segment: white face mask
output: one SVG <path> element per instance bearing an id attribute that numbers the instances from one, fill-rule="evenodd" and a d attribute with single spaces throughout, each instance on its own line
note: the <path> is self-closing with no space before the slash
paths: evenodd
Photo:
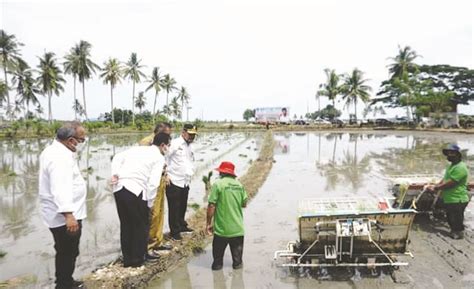
<path id="1" fill-rule="evenodd" d="M 75 145 L 76 151 L 77 154 L 81 154 L 86 146 L 86 145 L 88 141 L 88 140 L 87 138 L 84 142 L 80 143 L 78 142 L 76 146 Z"/>
<path id="2" fill-rule="evenodd" d="M 163 156 L 166 156 L 167 155 L 169 151 L 169 147 L 165 145 L 166 146 L 162 146 L 162 149 L 161 147 L 160 151 Z"/>

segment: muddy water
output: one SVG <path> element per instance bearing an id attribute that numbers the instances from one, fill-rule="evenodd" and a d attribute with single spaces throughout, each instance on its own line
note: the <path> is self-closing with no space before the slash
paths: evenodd
<path id="1" fill-rule="evenodd" d="M 226 252 L 223 271 L 211 272 L 212 255 L 210 246 L 201 254 L 171 272 L 161 276 L 149 286 L 154 289 L 219 288 L 300 288 L 304 289 L 317 288 L 474 288 L 474 269 L 472 265 L 472 238 L 452 242 L 427 226 L 417 225 L 412 232 L 413 239 L 410 249 L 415 255 L 415 259 L 409 259 L 410 267 L 401 270 L 400 274 L 402 283 L 395 283 L 387 271 L 373 277 L 370 272 L 341 270 L 317 278 L 307 271 L 302 270 L 297 274 L 291 274 L 273 262 L 273 251 L 285 248 L 288 241 L 297 239 L 296 215 L 298 200 L 311 197 L 387 196 L 388 180 L 383 177 L 388 174 L 442 173 L 446 163 L 441 154 L 441 149 L 447 142 L 457 142 L 461 147 L 469 150 L 467 162 L 474 174 L 474 136 L 432 133 L 380 133 L 367 134 L 339 133 L 296 133 L 276 134 L 275 163 L 266 182 L 244 212 L 246 232 L 244 250 L 244 269 L 232 270 L 230 252 Z M 466 223 L 471 233 L 474 224 L 473 207 L 471 203 L 466 214 Z M 456 271 L 457 263 L 451 264 L 446 260 L 448 255 L 465 263 L 463 275 Z"/>
<path id="2" fill-rule="evenodd" d="M 39 212 L 37 196 L 37 178 L 39 166 L 39 155 L 42 150 L 52 140 L 0 141 L 0 251 L 7 252 L 6 256 L 0 259 L 0 281 L 19 276 L 29 276 L 29 280 L 37 280 L 38 285 L 49 285 L 54 275 L 54 253 L 52 236 L 48 229 L 43 225 Z M 88 217 L 85 222 L 75 277 L 79 278 L 101 264 L 115 260 L 120 253 L 118 220 L 114 200 L 107 183 L 110 173 L 110 160 L 114 154 L 136 144 L 143 135 L 138 134 L 130 135 L 92 136 L 85 150 L 80 156 L 79 165 L 86 179 L 88 191 L 87 200 Z M 256 158 L 261 135 L 241 133 L 201 133 L 195 143 L 195 163 L 197 171 L 191 185 L 188 215 L 206 202 L 202 177 L 223 160 L 234 160 L 237 173 L 245 172 L 251 160 Z"/>

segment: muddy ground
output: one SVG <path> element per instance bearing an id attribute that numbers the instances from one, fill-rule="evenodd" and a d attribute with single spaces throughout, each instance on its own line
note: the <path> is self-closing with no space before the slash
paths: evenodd
<path id="1" fill-rule="evenodd" d="M 314 197 L 388 196 L 388 181 L 382 177 L 386 174 L 440 173 L 446 164 L 439 150 L 445 143 L 456 141 L 460 146 L 469 150 L 469 154 L 474 153 L 474 137 L 463 135 L 449 135 L 437 133 L 399 133 L 382 132 L 373 134 L 289 133 L 275 135 L 277 141 L 275 163 L 267 180 L 255 198 L 244 212 L 246 230 L 244 256 L 244 269 L 232 270 L 230 252 L 226 254 L 223 271 L 211 272 L 212 255 L 210 246 L 186 264 L 181 264 L 175 271 L 161 274 L 148 288 L 167 289 L 210 288 L 351 288 L 474 288 L 473 246 L 473 205 L 469 205 L 466 215 L 467 232 L 465 240 L 453 240 L 446 236 L 447 228 L 443 219 L 431 220 L 425 216 L 418 216 L 411 232 L 410 250 L 415 257 L 403 259 L 410 265 L 393 272 L 386 270 L 376 273 L 365 270 L 341 270 L 318 271 L 301 270 L 294 275 L 284 268 L 278 267 L 278 262 L 273 261 L 273 252 L 286 247 L 287 242 L 298 238 L 296 221 L 298 200 Z M 472 157 L 467 159 L 468 165 L 472 168 L 474 164 Z"/>

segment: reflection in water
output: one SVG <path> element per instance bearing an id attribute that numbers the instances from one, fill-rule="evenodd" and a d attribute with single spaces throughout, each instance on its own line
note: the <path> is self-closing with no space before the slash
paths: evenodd
<path id="1" fill-rule="evenodd" d="M 394 288 L 385 286 L 393 281 L 386 282 L 389 278 L 364 279 L 342 283 L 333 281 L 325 283 L 303 274 L 299 276 L 288 275 L 272 261 L 272 254 L 291 241 L 298 239 L 296 221 L 298 201 L 306 198 L 345 197 L 354 193 L 366 197 L 386 196 L 388 192 L 388 181 L 380 177 L 390 173 L 415 173 L 442 172 L 446 163 L 439 149 L 447 142 L 458 141 L 459 146 L 470 149 L 471 155 L 474 151 L 474 137 L 461 135 L 425 134 L 373 132 L 367 134 L 359 133 L 344 133 L 322 132 L 320 133 L 295 133 L 288 137 L 292 148 L 285 154 L 276 154 L 272 170 L 265 183 L 256 196 L 245 210 L 244 217 L 246 243 L 244 257 L 245 266 L 243 271 L 234 271 L 224 265 L 224 271 L 212 272 L 209 267 L 212 262 L 211 247 L 207 247 L 204 252 L 172 272 L 150 284 L 150 288 L 170 289 L 171 280 L 179 279 L 185 267 L 191 279 L 191 285 L 184 283 L 183 289 L 198 288 L 244 288 L 244 281 L 248 288 L 296 288 L 309 289 L 322 287 L 329 288 Z M 474 155 L 467 158 L 469 168 L 474 169 Z M 285 134 L 277 133 L 275 139 L 285 139 Z"/>
<path id="2" fill-rule="evenodd" d="M 53 139 L 35 139 L 33 140 L 14 140 L 0 141 L 0 250 L 7 252 L 6 256 L 0 259 L 0 281 L 27 273 L 37 275 L 40 281 L 47 285 L 54 272 L 54 252 L 51 234 L 42 222 L 39 212 L 37 197 L 39 158 L 41 152 Z M 100 265 L 115 259 L 119 254 L 120 250 L 118 218 L 112 193 L 107 183 L 110 173 L 110 163 L 113 155 L 137 144 L 144 134 L 121 134 L 119 135 L 91 135 L 84 150 L 78 157 L 79 167 L 86 181 L 87 189 L 87 218 L 84 223 L 83 237 L 81 239 L 81 253 L 79 257 L 75 275 L 78 278 Z M 238 170 L 244 170 L 257 155 L 259 134 L 231 133 L 201 133 L 195 144 L 196 150 L 203 161 L 197 165 L 206 173 L 215 167 L 215 162 L 221 162 L 223 157 L 233 157 Z M 202 175 L 197 174 L 190 195 L 190 203 L 202 204 L 204 189 L 201 179 Z M 239 154 L 247 157 L 238 157 Z"/>
<path id="3" fill-rule="evenodd" d="M 363 136 L 359 134 L 349 134 L 349 143 L 347 147 L 343 149 L 341 161 L 336 161 L 336 153 L 337 141 L 342 138 L 342 134 L 329 134 L 326 139 L 333 142 L 332 157 L 330 161 L 326 164 L 321 164 L 319 153 L 318 154 L 317 168 L 321 171 L 322 176 L 326 177 L 326 190 L 333 191 L 341 181 L 345 183 L 350 183 L 354 193 L 356 192 L 362 187 L 364 175 L 370 171 L 370 166 L 369 158 L 366 154 L 361 160 L 357 152 L 358 140 Z M 318 141 L 319 145 L 317 150 L 320 150 L 320 135 Z M 353 144 L 351 149 L 350 145 L 351 141 Z"/>
<path id="4" fill-rule="evenodd" d="M 231 280 L 230 289 L 245 289 L 245 287 L 243 279 L 243 270 L 241 269 L 239 270 L 234 270 L 229 274 Z M 216 271 L 212 271 L 213 277 L 213 289 L 226 289 L 230 288 L 227 285 L 227 280 L 224 274 L 224 270 L 220 270 Z M 193 287 L 188 287 L 191 288 Z"/>

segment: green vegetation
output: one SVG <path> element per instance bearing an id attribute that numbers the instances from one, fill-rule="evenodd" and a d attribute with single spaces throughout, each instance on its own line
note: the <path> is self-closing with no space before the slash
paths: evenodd
<path id="1" fill-rule="evenodd" d="M 2 250 L 0 250 L 0 258 L 2 258 L 6 256 L 7 254 L 8 253 Z"/>
<path id="2" fill-rule="evenodd" d="M 243 114 L 243 118 L 245 121 L 249 121 L 251 118 L 255 117 L 255 110 L 251 109 L 246 109 Z"/>
<path id="3" fill-rule="evenodd" d="M 340 116 L 341 115 L 341 111 L 336 109 L 333 105 L 327 105 L 324 109 L 311 113 L 306 114 L 306 117 L 310 119 L 318 119 L 320 118 L 325 119 L 332 120 Z"/>
<path id="4" fill-rule="evenodd" d="M 188 106 L 190 99 L 190 94 L 184 86 L 177 87 L 177 82 L 169 73 L 161 77 L 158 67 L 154 67 L 149 77 L 142 71 L 145 66 L 135 53 L 131 53 L 130 58 L 124 63 L 115 58 L 109 58 L 101 67 L 92 60 L 91 53 L 92 46 L 89 42 L 81 40 L 71 48 L 63 58 L 57 56 L 52 52 L 45 52 L 40 58 L 36 69 L 32 69 L 21 57 L 21 48 L 23 44 L 16 39 L 15 35 L 9 34 L 4 30 L 0 29 L 0 66 L 3 70 L 4 79 L 0 81 L 0 107 L 6 107 L 6 123 L 0 123 L 2 130 L 1 136 L 15 136 L 19 130 L 25 129 L 24 135 L 33 135 L 35 131 L 37 136 L 50 135 L 54 131 L 53 104 L 53 95 L 59 96 L 63 92 L 66 81 L 65 76 L 71 76 L 73 81 L 73 93 L 72 106 L 75 120 L 83 118 L 89 123 L 86 101 L 86 82 L 93 79 L 97 71 L 101 71 L 100 76 L 105 85 L 110 85 L 110 99 L 111 105 L 110 112 L 103 113 L 105 125 L 94 124 L 90 126 L 94 128 L 105 126 L 111 129 L 121 128 L 129 124 L 124 118 L 130 115 L 131 129 L 147 129 L 153 126 L 156 122 L 176 118 L 182 120 L 184 105 Z M 122 112 L 114 107 L 114 90 L 124 79 L 132 81 L 132 93 L 131 110 L 126 110 Z M 153 89 L 155 94 L 153 112 L 143 111 L 146 103 L 145 93 Z M 38 102 L 38 95 L 42 95 L 47 98 L 48 108 L 47 125 L 43 120 L 43 109 Z M 162 90 L 166 91 L 166 105 L 159 111 L 156 106 L 159 94 Z M 148 82 L 149 84 L 145 91 L 136 96 L 136 85 L 141 82 Z M 77 98 L 76 87 L 77 80 L 82 84 L 82 102 Z M 37 106 L 35 112 L 30 111 L 30 104 Z M 26 126 L 35 128 L 32 133 Z M 141 113 L 135 114 L 135 106 Z M 15 92 L 15 97 L 11 97 L 10 92 Z M 110 121 L 111 125 L 106 123 Z"/>
<path id="5" fill-rule="evenodd" d="M 382 82 L 380 90 L 377 94 L 380 97 L 372 101 L 373 104 L 380 102 L 386 104 L 390 107 L 406 107 L 407 111 L 407 117 L 412 120 L 414 117 L 429 116 L 432 114 L 450 112 L 457 112 L 457 105 L 462 104 L 467 104 L 474 99 L 474 87 L 472 81 L 474 78 L 474 70 L 463 67 L 455 67 L 448 65 L 418 65 L 413 61 L 420 56 L 408 46 L 399 49 L 399 54 L 391 60 L 395 61 L 389 66 L 390 78 Z"/>

